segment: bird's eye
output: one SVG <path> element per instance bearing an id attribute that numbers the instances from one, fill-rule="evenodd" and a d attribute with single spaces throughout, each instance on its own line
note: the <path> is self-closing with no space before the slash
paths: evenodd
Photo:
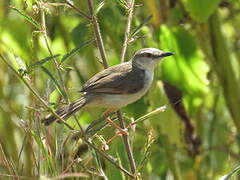
<path id="1" fill-rule="evenodd" d="M 152 57 L 152 54 L 150 53 L 144 53 L 144 57 Z"/>

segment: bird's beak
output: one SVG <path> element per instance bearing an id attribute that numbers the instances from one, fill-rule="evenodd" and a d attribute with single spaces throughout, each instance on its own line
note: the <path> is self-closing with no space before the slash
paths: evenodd
<path id="1" fill-rule="evenodd" d="M 165 52 L 161 54 L 160 57 L 164 57 L 174 55 L 174 53 L 170 52 Z"/>

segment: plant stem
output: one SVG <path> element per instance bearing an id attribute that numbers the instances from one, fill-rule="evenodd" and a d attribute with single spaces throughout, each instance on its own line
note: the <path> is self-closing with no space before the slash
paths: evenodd
<path id="1" fill-rule="evenodd" d="M 43 33 L 44 40 L 50 55 L 53 56 L 53 60 L 56 68 L 57 70 L 58 75 L 60 79 L 60 82 L 62 86 L 62 90 L 63 90 L 65 95 L 67 96 L 66 89 L 63 81 L 62 75 L 60 71 L 60 70 L 59 66 L 60 67 L 56 59 L 53 55 L 53 53 L 49 45 L 48 40 L 46 26 L 45 16 L 44 7 L 44 3 L 43 6 L 41 10 L 41 25 Z M 68 98 L 69 97 L 65 97 L 65 100 L 69 101 Z"/>
<path id="2" fill-rule="evenodd" d="M 102 62 L 103 65 L 105 69 L 108 67 L 106 56 L 106 54 L 103 42 L 101 35 L 100 29 L 97 18 L 94 14 L 93 2 L 92 0 L 88 0 L 88 5 L 91 16 L 91 20 L 93 25 L 95 37 L 96 39 L 97 46 L 99 50 L 101 56 Z"/>
<path id="3" fill-rule="evenodd" d="M 86 13 L 79 9 L 68 1 L 69 0 L 64 0 L 65 3 L 75 10 L 83 17 L 89 20 L 91 20 L 91 17 L 86 14 Z"/>
<path id="4" fill-rule="evenodd" d="M 35 97 L 37 99 L 42 103 L 44 107 L 50 111 L 53 115 L 71 130 L 74 130 L 74 128 L 73 128 L 69 125 L 54 111 L 49 107 L 48 106 L 47 104 L 41 97 L 32 87 L 16 70 L 10 65 L 4 57 L 0 54 L 1 59 L 3 60 L 5 64 L 7 64 L 8 67 L 12 70 L 13 70 L 13 71 L 18 78 L 22 80 L 22 81 L 30 91 Z"/>
<path id="5" fill-rule="evenodd" d="M 3 148 L 2 143 L 0 140 L 0 152 L 2 155 L 2 159 L 3 163 L 6 167 L 8 169 L 9 173 L 15 175 L 13 176 L 17 176 L 17 173 L 13 165 L 9 159 L 8 161 L 8 159 Z M 13 178 L 16 179 L 18 178 Z"/>
<path id="6" fill-rule="evenodd" d="M 132 174 L 136 175 L 136 166 L 133 155 L 131 145 L 130 147 L 129 137 L 128 135 L 124 135 L 122 136 L 125 147 L 126 152 L 128 157 L 128 159 L 130 166 Z M 121 110 L 117 111 L 117 114 L 120 126 L 123 129 L 125 129 L 125 125 L 124 121 L 122 117 L 122 113 L 119 111 Z"/>
<path id="7" fill-rule="evenodd" d="M 221 29 L 219 16 L 217 12 L 215 12 L 209 19 L 209 28 L 210 42 L 212 49 L 212 53 L 214 58 L 210 59 L 212 64 L 212 66 L 218 76 L 219 81 L 222 85 L 224 97 L 226 102 L 226 104 L 231 115 L 238 132 L 239 134 L 240 130 L 240 113 L 239 109 L 240 99 L 239 95 L 240 89 L 239 83 L 235 74 L 234 73 L 233 67 L 231 63 L 230 55 L 226 46 L 226 43 L 223 35 Z"/>
<path id="8" fill-rule="evenodd" d="M 175 157 L 175 153 L 173 149 L 173 148 L 169 142 L 168 137 L 166 136 L 162 136 L 163 143 L 163 147 L 165 147 L 165 149 L 169 162 L 169 166 L 173 175 L 174 179 L 175 180 L 182 180 L 181 173 L 180 175 L 180 170 Z"/>
<path id="9" fill-rule="evenodd" d="M 128 44 L 129 36 L 130 33 L 132 20 L 133 16 L 133 12 L 134 8 L 135 0 L 131 0 L 130 3 L 128 18 L 125 32 L 125 36 L 122 50 L 121 57 L 121 63 L 124 62 L 126 54 Z M 125 149 L 127 153 L 129 164 L 130 164 L 131 172 L 136 176 L 137 173 L 136 166 L 133 155 L 131 146 L 130 145 L 129 138 L 127 135 L 123 135 L 122 137 L 125 147 Z M 117 114 L 120 126 L 123 129 L 125 129 L 125 124 L 120 111 L 118 111 Z"/>
<path id="10" fill-rule="evenodd" d="M 102 61 L 104 68 L 106 68 L 108 67 L 105 50 L 99 26 L 97 19 L 97 18 L 94 14 L 93 2 L 92 0 L 88 0 L 88 5 L 90 13 L 92 17 L 92 22 L 97 45 L 101 55 Z M 125 147 L 126 152 L 128 156 L 128 158 L 133 175 L 134 174 L 133 178 L 135 178 L 136 172 L 136 167 L 135 162 L 133 158 L 132 149 L 131 149 L 128 136 L 123 136 L 123 140 Z M 127 37 L 126 43 L 124 43 L 125 49 L 124 47 L 125 51 L 126 51 L 128 38 L 128 34 L 129 34 L 131 25 L 131 21 L 132 17 L 130 17 L 128 21 L 130 25 L 128 25 L 127 31 L 128 32 L 124 34 L 127 34 L 126 39 Z M 121 128 L 125 128 L 124 122 L 123 121 L 122 116 L 120 111 L 117 112 Z M 132 0 L 131 7 L 132 7 L 129 14 L 133 15 L 132 14 L 134 4 L 134 0 Z M 122 53 L 123 55 L 123 59 L 124 59 L 126 52 L 124 53 Z"/>
<path id="11" fill-rule="evenodd" d="M 132 178 L 134 178 L 134 176 L 129 172 L 118 164 L 116 163 L 114 159 L 113 159 L 109 156 L 100 150 L 87 140 L 88 139 L 82 138 L 85 143 L 92 148 L 97 152 L 100 154 L 101 154 L 101 156 L 105 158 L 110 162 L 116 167 L 126 174 L 127 175 Z"/>
<path id="12" fill-rule="evenodd" d="M 129 13 L 127 22 L 127 26 L 126 27 L 124 41 L 123 46 L 121 54 L 121 62 L 122 64 L 125 60 L 125 57 L 127 49 L 129 39 L 129 35 L 130 33 L 132 20 L 133 16 L 133 12 L 134 8 L 135 0 L 131 0 L 129 9 Z"/>

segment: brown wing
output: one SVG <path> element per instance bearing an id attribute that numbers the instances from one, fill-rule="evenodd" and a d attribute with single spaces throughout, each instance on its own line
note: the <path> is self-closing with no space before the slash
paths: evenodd
<path id="1" fill-rule="evenodd" d="M 92 78 L 85 83 L 81 91 L 82 92 L 107 93 L 110 94 L 129 94 L 134 93 L 140 90 L 144 87 L 144 79 L 145 71 L 141 69 L 134 67 L 132 67 L 131 63 L 124 63 L 119 65 L 113 66 L 102 71 L 93 76 Z"/>

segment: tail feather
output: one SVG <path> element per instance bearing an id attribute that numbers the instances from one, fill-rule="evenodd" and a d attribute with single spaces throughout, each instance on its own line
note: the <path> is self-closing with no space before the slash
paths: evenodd
<path id="1" fill-rule="evenodd" d="M 62 119 L 66 120 L 71 116 L 74 114 L 81 108 L 87 104 L 87 101 L 85 97 L 83 97 L 78 100 L 64 107 L 63 107 L 56 111 L 56 112 Z M 57 118 L 57 117 L 51 114 L 47 116 L 40 122 L 45 123 L 43 124 L 47 126 L 49 125 L 58 119 Z"/>

